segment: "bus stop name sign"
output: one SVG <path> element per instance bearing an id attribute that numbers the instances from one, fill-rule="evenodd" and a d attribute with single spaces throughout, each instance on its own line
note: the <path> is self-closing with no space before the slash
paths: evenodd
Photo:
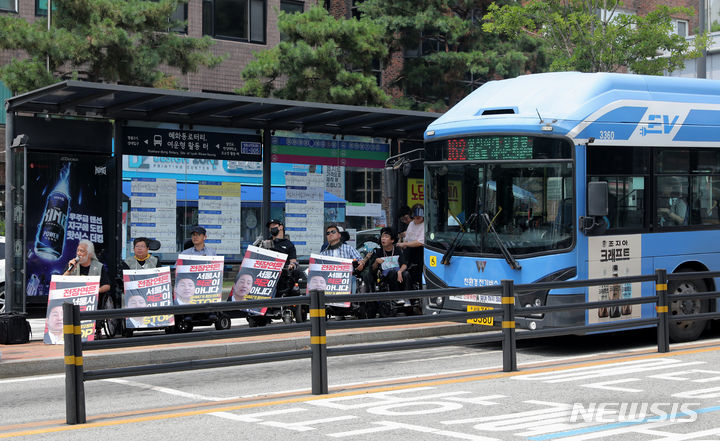
<path id="1" fill-rule="evenodd" d="M 182 157 L 188 158 L 219 159 L 241 161 L 252 161 L 259 162 L 263 159 L 261 154 L 262 148 L 260 135 L 225 133 L 154 128 L 124 127 L 122 134 L 123 155 Z"/>

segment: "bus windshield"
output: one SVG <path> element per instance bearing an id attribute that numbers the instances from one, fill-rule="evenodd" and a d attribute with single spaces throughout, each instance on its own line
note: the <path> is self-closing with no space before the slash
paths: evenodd
<path id="1" fill-rule="evenodd" d="M 425 196 L 426 200 L 426 245 L 441 251 L 447 250 L 456 240 L 454 254 L 501 255 L 503 246 L 515 257 L 523 255 L 565 249 L 572 245 L 574 229 L 573 188 L 573 173 L 571 160 L 558 158 L 533 161 L 444 161 L 426 162 Z M 487 220 L 492 224 L 498 235 L 492 233 Z"/>

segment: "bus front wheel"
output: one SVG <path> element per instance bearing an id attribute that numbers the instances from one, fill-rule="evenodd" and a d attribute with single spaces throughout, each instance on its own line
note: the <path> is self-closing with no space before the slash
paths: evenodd
<path id="1" fill-rule="evenodd" d="M 676 342 L 684 342 L 698 339 L 706 326 L 707 320 L 691 320 L 677 321 L 672 318 L 676 315 L 685 315 L 709 312 L 709 304 L 707 300 L 691 299 L 687 300 L 675 300 L 670 302 L 669 307 L 669 336 L 671 341 Z M 696 280 L 673 280 L 669 282 L 668 291 L 669 294 L 690 294 L 706 292 L 707 288 L 705 282 L 701 279 Z"/>

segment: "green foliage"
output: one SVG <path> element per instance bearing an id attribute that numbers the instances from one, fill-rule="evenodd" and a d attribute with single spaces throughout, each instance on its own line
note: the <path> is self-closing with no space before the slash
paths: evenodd
<path id="1" fill-rule="evenodd" d="M 480 85 L 490 80 L 514 76 L 543 69 L 546 64 L 545 43 L 537 39 L 525 38 L 509 39 L 483 30 L 479 22 L 490 2 L 486 0 L 365 0 L 359 7 L 364 14 L 382 25 L 386 30 L 386 38 L 393 42 L 392 49 L 412 56 L 405 59 L 402 72 L 394 85 L 403 91 L 404 97 L 394 104 L 415 109 L 442 111 L 454 104 Z"/>
<path id="2" fill-rule="evenodd" d="M 533 0 L 523 4 L 515 3 L 502 6 L 492 4 L 485 16 L 483 28 L 487 31 L 516 38 L 528 37 L 549 42 L 551 49 L 550 54 L 552 61 L 549 69 L 556 71 L 573 70 L 585 72 L 611 72 L 628 70 L 640 74 L 661 75 L 665 71 L 672 71 L 684 66 L 684 59 L 698 57 L 707 45 L 707 34 L 697 35 L 692 45 L 684 38 L 672 33 L 672 17 L 683 14 L 692 16 L 693 10 L 689 8 L 659 6 L 645 16 L 619 14 L 615 13 L 621 3 L 611 0 Z"/>
<path id="3" fill-rule="evenodd" d="M 284 39 L 279 45 L 271 49 L 255 53 L 255 59 L 250 62 L 242 73 L 245 84 L 237 93 L 265 97 L 273 96 L 286 99 L 356 105 L 386 105 L 390 99 L 377 84 L 372 71 L 373 61 L 387 57 L 387 46 L 382 43 L 383 30 L 379 25 L 366 20 L 335 20 L 323 7 L 315 6 L 301 14 L 288 14 L 281 12 L 278 19 L 278 26 Z"/>
<path id="4" fill-rule="evenodd" d="M 184 73 L 196 71 L 200 66 L 215 67 L 223 58 L 212 55 L 209 50 L 213 43 L 209 37 L 199 39 L 168 32 L 169 28 L 184 24 L 169 21 L 178 4 L 188 0 L 53 0 L 53 26 L 49 31 L 43 19 L 31 24 L 19 16 L 0 15 L 0 48 L 25 51 L 30 57 L 15 60 L 0 68 L 0 78 L 14 93 L 20 93 L 50 84 L 62 79 L 76 78 L 96 82 L 105 82 L 144 86 L 165 85 L 178 85 L 173 77 L 158 70 L 161 65 L 174 67 Z M 48 55 L 50 60 L 50 73 L 46 68 Z"/>

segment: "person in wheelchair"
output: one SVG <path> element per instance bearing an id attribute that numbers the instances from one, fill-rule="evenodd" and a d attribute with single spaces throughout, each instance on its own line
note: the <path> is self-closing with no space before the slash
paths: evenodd
<path id="1" fill-rule="evenodd" d="M 397 236 L 392 228 L 386 227 L 381 229 L 380 234 L 381 247 L 375 249 L 370 259 L 373 272 L 379 274 L 381 282 L 386 282 L 390 291 L 405 291 L 410 290 L 412 285 L 405 255 L 402 249 L 396 246 Z"/>

